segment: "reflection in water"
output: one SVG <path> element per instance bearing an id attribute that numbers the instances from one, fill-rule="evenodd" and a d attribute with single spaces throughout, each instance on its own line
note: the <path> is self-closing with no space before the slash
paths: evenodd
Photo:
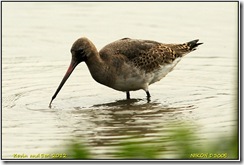
<path id="1" fill-rule="evenodd" d="M 159 102 L 153 101 L 148 104 L 146 100 L 136 99 L 131 99 L 129 100 L 120 100 L 113 102 L 103 104 L 99 104 L 95 105 L 88 109 L 76 107 L 72 112 L 76 117 L 73 126 L 78 128 L 74 130 L 75 136 L 84 137 L 88 140 L 90 145 L 95 146 L 110 146 L 118 144 L 120 141 L 134 137 L 143 138 L 143 141 L 150 141 L 156 138 L 166 135 L 170 130 L 167 129 L 167 125 L 176 121 L 180 116 L 182 111 L 186 110 L 190 111 L 194 109 L 194 106 L 192 105 L 181 107 L 168 107 L 167 105 L 163 105 Z M 88 130 L 90 131 L 84 131 L 84 129 Z"/>

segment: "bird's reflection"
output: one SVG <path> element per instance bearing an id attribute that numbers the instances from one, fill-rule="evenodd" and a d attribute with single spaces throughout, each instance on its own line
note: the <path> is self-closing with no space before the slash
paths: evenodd
<path id="1" fill-rule="evenodd" d="M 139 102 L 144 101 L 141 99 L 127 99 L 125 100 L 119 100 L 112 102 L 101 104 L 96 104 L 91 107 L 94 108 L 107 108 L 111 109 L 112 108 L 119 109 L 123 108 L 121 109 L 127 108 L 133 105 L 134 105 Z"/>
<path id="2" fill-rule="evenodd" d="M 74 131 L 79 134 L 81 134 L 76 136 L 85 136 L 89 141 L 90 145 L 97 146 L 105 146 L 114 145 L 121 140 L 129 138 L 135 136 L 139 138 L 148 137 L 152 137 L 161 136 L 162 130 L 168 131 L 166 127 L 167 123 L 176 120 L 176 113 L 180 113 L 184 110 L 191 108 L 192 110 L 193 106 L 183 107 L 171 107 L 163 104 L 156 100 L 148 103 L 147 100 L 137 99 L 131 99 L 129 100 L 120 100 L 103 104 L 98 104 L 94 105 L 90 108 L 84 109 L 76 107 L 74 112 L 76 115 L 76 122 L 74 123 L 75 129 Z"/>

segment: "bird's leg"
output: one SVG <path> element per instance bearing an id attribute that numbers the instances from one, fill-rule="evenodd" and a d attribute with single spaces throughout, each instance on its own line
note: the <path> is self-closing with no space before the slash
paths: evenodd
<path id="1" fill-rule="evenodd" d="M 130 99 L 130 94 L 128 90 L 126 93 L 126 98 L 129 99 Z"/>
<path id="2" fill-rule="evenodd" d="M 150 102 L 150 98 L 151 96 L 148 90 L 146 91 L 147 97 L 148 102 Z"/>
<path id="3" fill-rule="evenodd" d="M 150 98 L 151 96 L 148 90 L 147 92 L 146 90 L 147 98 Z"/>

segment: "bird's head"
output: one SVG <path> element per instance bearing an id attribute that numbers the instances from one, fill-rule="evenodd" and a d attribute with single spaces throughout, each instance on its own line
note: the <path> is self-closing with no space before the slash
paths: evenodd
<path id="1" fill-rule="evenodd" d="M 72 60 L 74 63 L 78 63 L 79 65 L 79 63 L 87 60 L 91 55 L 94 51 L 95 46 L 94 46 L 90 40 L 84 37 L 80 38 L 74 42 L 71 48 Z"/>
<path id="2" fill-rule="evenodd" d="M 88 39 L 84 37 L 80 38 L 74 42 L 71 48 L 71 52 L 72 56 L 71 62 L 69 67 L 61 82 L 52 98 L 51 103 L 50 101 L 49 107 L 51 107 L 51 104 L 52 102 L 55 98 L 61 89 L 64 84 L 71 74 L 77 65 L 82 62 L 86 62 L 89 57 L 94 53 L 94 49 L 96 49 L 92 42 Z"/>

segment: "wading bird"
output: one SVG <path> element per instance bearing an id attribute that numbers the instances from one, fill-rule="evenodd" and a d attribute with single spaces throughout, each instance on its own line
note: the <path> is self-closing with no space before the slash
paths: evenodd
<path id="1" fill-rule="evenodd" d="M 82 37 L 74 42 L 71 48 L 72 57 L 70 66 L 53 96 L 49 105 L 51 108 L 51 104 L 72 72 L 78 64 L 84 61 L 88 67 L 92 76 L 97 82 L 116 90 L 126 92 L 127 99 L 130 99 L 130 91 L 133 91 L 143 89 L 146 93 L 148 101 L 151 96 L 149 92 L 148 86 L 160 80 L 168 74 L 173 69 L 183 56 L 195 50 L 198 45 L 203 43 L 198 43 L 199 39 L 181 44 L 165 44 L 154 41 L 125 38 L 118 40 L 107 45 L 98 52 L 94 44 L 89 39 Z"/>

